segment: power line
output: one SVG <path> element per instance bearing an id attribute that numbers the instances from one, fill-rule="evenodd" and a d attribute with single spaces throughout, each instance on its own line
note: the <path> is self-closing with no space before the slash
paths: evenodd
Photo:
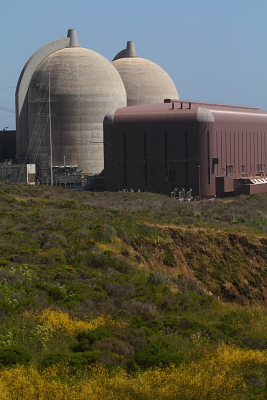
<path id="1" fill-rule="evenodd" d="M 0 111 L 3 111 L 15 113 L 15 109 L 10 108 L 6 107 L 0 106 Z"/>

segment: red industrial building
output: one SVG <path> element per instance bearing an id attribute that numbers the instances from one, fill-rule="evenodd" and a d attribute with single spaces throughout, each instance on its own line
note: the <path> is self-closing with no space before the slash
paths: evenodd
<path id="1" fill-rule="evenodd" d="M 0 163 L 4 163 L 6 161 L 15 160 L 16 156 L 16 131 L 12 131 L 5 129 L 1 131 L 0 132 Z"/>
<path id="2" fill-rule="evenodd" d="M 174 193 L 183 193 L 183 198 L 187 192 L 194 197 L 208 197 L 258 193 L 267 191 L 267 111 L 262 111 L 257 108 L 234 106 L 166 99 L 163 103 L 139 105 L 117 109 L 108 114 L 104 121 L 104 136 L 105 190 L 112 191 L 124 190 L 147 191 L 167 194 Z"/>

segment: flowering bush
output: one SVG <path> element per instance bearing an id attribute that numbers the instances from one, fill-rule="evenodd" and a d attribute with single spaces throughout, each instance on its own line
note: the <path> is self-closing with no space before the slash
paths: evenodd
<path id="1" fill-rule="evenodd" d="M 47 326 L 49 325 L 49 330 L 61 330 L 66 333 L 75 334 L 81 332 L 90 330 L 94 330 L 100 326 L 111 325 L 122 326 L 126 324 L 115 320 L 109 315 L 102 315 L 90 321 L 85 321 L 70 317 L 69 314 L 61 311 L 48 308 L 40 312 L 33 314 L 28 314 L 27 317 L 33 319 L 37 321 L 41 324 Z"/>
<path id="2" fill-rule="evenodd" d="M 73 374 L 69 368 L 62 365 L 55 365 L 40 372 L 33 366 L 27 368 L 23 366 L 18 366 L 0 371 L 0 400 L 34 400 L 38 399 L 53 400 L 122 400 L 193 400 L 197 399 L 206 400 L 240 400 L 251 399 L 250 387 L 246 383 L 246 374 L 248 369 L 261 378 L 257 380 L 259 386 L 258 399 L 264 399 L 264 395 L 267 366 L 267 354 L 261 351 L 245 350 L 223 345 L 212 352 L 208 350 L 203 352 L 201 357 L 197 361 L 183 363 L 179 366 L 172 365 L 165 368 L 161 366 L 152 368 L 141 374 L 129 375 L 124 370 L 109 371 L 100 365 L 90 367 L 82 373 Z"/>

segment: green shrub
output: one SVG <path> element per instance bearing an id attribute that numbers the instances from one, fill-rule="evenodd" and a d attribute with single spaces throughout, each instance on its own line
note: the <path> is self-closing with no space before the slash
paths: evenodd
<path id="1" fill-rule="evenodd" d="M 265 340 L 267 339 L 254 337 L 250 335 L 245 335 L 239 339 L 238 337 L 238 344 L 240 344 L 243 346 L 253 350 L 265 350 L 267 347 L 267 341 Z"/>
<path id="2" fill-rule="evenodd" d="M 0 349 L 0 366 L 3 367 L 12 366 L 16 364 L 21 364 L 25 365 L 31 361 L 31 355 L 30 353 L 25 347 L 16 345 L 11 345 L 9 346 L 5 346 L 1 348 Z"/>
<path id="3" fill-rule="evenodd" d="M 193 319 L 190 317 L 184 317 L 180 319 L 178 328 L 180 332 L 184 335 L 186 335 L 200 331 L 205 330 L 205 326 L 204 326 L 194 319 Z"/>
<path id="4" fill-rule="evenodd" d="M 158 285 L 165 284 L 169 282 L 172 282 L 173 278 L 174 277 L 169 276 L 165 273 L 161 271 L 154 271 L 150 273 L 147 278 L 147 282 L 153 285 Z"/>
<path id="5" fill-rule="evenodd" d="M 164 326 L 165 332 L 166 334 L 170 334 L 175 332 L 177 331 L 180 324 L 179 318 L 176 317 L 178 316 L 172 316 L 168 317 L 164 317 L 161 322 L 162 326 Z"/>
<path id="6" fill-rule="evenodd" d="M 52 366 L 53 365 L 66 362 L 68 356 L 64 355 L 66 354 L 58 353 L 49 353 L 51 354 L 47 354 L 42 360 L 41 363 L 40 363 L 42 367 L 47 368 Z"/>
<path id="7" fill-rule="evenodd" d="M 125 364 L 126 371 L 129 373 L 139 373 L 141 372 L 141 368 L 139 366 L 136 362 L 134 358 L 135 357 L 132 357 L 128 359 L 127 360 Z"/>
<path id="8" fill-rule="evenodd" d="M 40 282 L 35 285 L 36 288 L 39 289 L 44 290 L 54 302 L 57 302 L 64 299 L 64 293 L 59 286 L 51 286 Z"/>
<path id="9" fill-rule="evenodd" d="M 106 327 L 101 326 L 93 330 L 85 332 L 81 332 L 76 335 L 76 338 L 78 342 L 78 344 L 73 347 L 73 351 L 76 352 L 81 352 L 90 351 L 92 348 L 93 344 L 97 342 L 102 339 L 114 336 L 116 336 Z"/>
<path id="10" fill-rule="evenodd" d="M 83 352 L 77 352 L 73 354 L 68 354 L 70 355 L 59 353 L 52 353 L 48 354 L 42 359 L 41 364 L 40 362 L 41 367 L 46 368 L 53 366 L 51 365 L 62 364 L 68 365 L 71 367 L 75 367 L 75 369 L 82 367 L 85 365 L 88 365 L 92 363 L 96 363 L 99 359 L 99 352 L 97 351 L 87 351 Z"/>
<path id="11" fill-rule="evenodd" d="M 145 324 L 140 316 L 135 315 L 131 315 L 130 317 L 130 321 L 131 325 L 137 328 L 139 328 L 145 326 Z"/>
<path id="12" fill-rule="evenodd" d="M 228 323 L 220 322 L 222 323 L 215 324 L 214 327 L 222 332 L 222 334 L 226 337 L 224 338 L 228 340 L 231 338 L 238 336 L 240 333 L 240 328 L 235 326 L 233 326 Z"/>
<path id="13" fill-rule="evenodd" d="M 180 360 L 178 356 L 173 353 L 169 347 L 169 345 L 163 340 L 156 340 L 152 341 L 135 355 L 135 360 L 138 365 L 143 369 L 150 368 L 160 364 L 163 365 L 167 365 L 173 363 L 178 364 Z"/>
<path id="14" fill-rule="evenodd" d="M 78 368 L 82 366 L 87 365 L 94 363 L 96 363 L 99 359 L 99 352 L 97 351 L 87 351 L 83 352 L 78 352 L 69 356 L 68 359 L 68 364 L 69 366 Z"/>

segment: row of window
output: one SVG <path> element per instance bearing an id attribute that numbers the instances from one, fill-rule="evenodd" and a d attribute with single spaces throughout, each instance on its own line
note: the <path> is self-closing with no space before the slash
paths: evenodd
<path id="1" fill-rule="evenodd" d="M 234 169 L 233 165 L 227 165 L 226 168 L 226 175 L 228 175 L 233 174 L 234 170 Z M 257 168 L 256 171 L 260 173 L 260 172 L 264 172 L 265 170 L 265 164 L 257 164 Z M 242 173 L 246 172 L 246 165 L 242 164 L 244 165 L 241 165 L 241 171 Z"/>
<path id="2" fill-rule="evenodd" d="M 175 182 L 176 180 L 176 171 L 174 170 L 169 170 L 167 173 L 166 180 L 170 182 Z M 227 165 L 226 168 L 226 175 L 231 176 L 234 172 L 234 166 L 232 165 Z M 265 164 L 258 164 L 256 169 L 258 173 L 260 173 L 265 171 Z M 242 173 L 246 172 L 246 165 L 242 164 L 244 165 L 241 165 L 241 171 Z"/>

